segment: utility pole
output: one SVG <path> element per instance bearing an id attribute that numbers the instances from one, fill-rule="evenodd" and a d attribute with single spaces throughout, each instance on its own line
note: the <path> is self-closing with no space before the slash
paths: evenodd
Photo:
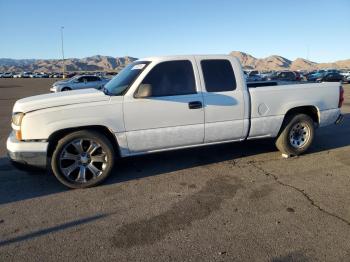
<path id="1" fill-rule="evenodd" d="M 64 26 L 61 26 L 61 47 L 62 51 L 61 49 L 62 53 L 62 70 L 63 76 L 61 77 L 65 78 L 65 65 L 64 50 L 64 45 L 63 36 L 63 32 Z"/>

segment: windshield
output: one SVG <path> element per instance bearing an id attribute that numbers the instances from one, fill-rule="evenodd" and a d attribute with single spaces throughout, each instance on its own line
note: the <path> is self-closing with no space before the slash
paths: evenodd
<path id="1" fill-rule="evenodd" d="M 104 88 L 105 92 L 109 95 L 122 95 L 130 86 L 147 66 L 149 62 L 142 61 L 138 61 L 130 64 L 127 66 L 107 83 Z"/>

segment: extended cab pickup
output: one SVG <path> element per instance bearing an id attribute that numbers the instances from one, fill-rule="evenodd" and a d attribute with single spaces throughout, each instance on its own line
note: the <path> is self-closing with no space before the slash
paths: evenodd
<path id="1" fill-rule="evenodd" d="M 36 166 L 51 167 L 57 179 L 67 186 L 73 188 L 81 188 L 96 185 L 102 181 L 110 174 L 116 158 L 162 151 L 213 144 L 264 138 L 276 138 L 276 146 L 285 155 L 299 155 L 308 149 L 313 140 L 315 128 L 340 122 L 342 118 L 340 108 L 343 101 L 343 89 L 339 83 L 325 83 L 276 86 L 260 86 L 254 83 L 253 88 L 247 87 L 239 61 L 234 56 L 219 56 L 178 56 L 145 58 L 132 63 L 105 85 L 103 90 L 90 89 L 35 96 L 19 100 L 15 104 L 13 109 L 12 126 L 13 130 L 7 141 L 8 154 L 13 161 Z"/>

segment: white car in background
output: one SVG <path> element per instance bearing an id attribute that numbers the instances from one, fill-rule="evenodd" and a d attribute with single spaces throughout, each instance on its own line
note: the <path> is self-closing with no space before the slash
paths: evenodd
<path id="1" fill-rule="evenodd" d="M 350 75 L 346 76 L 344 78 L 345 82 L 346 80 L 349 84 L 350 82 Z"/>
<path id="2" fill-rule="evenodd" d="M 91 75 L 79 75 L 67 80 L 58 81 L 53 84 L 52 88 L 50 88 L 50 92 L 58 92 L 74 90 L 81 89 L 95 88 L 96 89 L 102 89 L 103 87 L 110 79 L 104 78 L 99 76 Z"/>
<path id="3" fill-rule="evenodd" d="M 22 74 L 20 73 L 15 73 L 13 76 L 13 78 L 21 78 L 22 76 Z"/>
<path id="4" fill-rule="evenodd" d="M 20 73 L 13 75 L 13 78 L 30 78 L 32 74 L 32 72 L 23 72 L 21 73 Z"/>
<path id="5" fill-rule="evenodd" d="M 13 73 L 9 72 L 4 72 L 6 73 L 2 73 L 0 76 L 0 78 L 12 78 L 13 77 Z"/>
<path id="6" fill-rule="evenodd" d="M 345 71 L 347 72 L 343 72 L 339 74 L 343 75 L 345 79 L 348 79 L 350 76 L 350 71 Z"/>

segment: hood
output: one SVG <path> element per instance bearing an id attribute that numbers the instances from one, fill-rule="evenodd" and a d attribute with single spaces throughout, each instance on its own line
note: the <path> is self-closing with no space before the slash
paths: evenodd
<path id="1" fill-rule="evenodd" d="M 25 113 L 36 110 L 55 107 L 83 103 L 87 103 L 103 101 L 107 101 L 111 98 L 102 92 L 95 89 L 83 89 L 81 90 L 71 91 L 55 93 L 40 95 L 29 97 L 16 101 L 15 106 L 14 104 L 13 112 L 21 112 Z"/>

